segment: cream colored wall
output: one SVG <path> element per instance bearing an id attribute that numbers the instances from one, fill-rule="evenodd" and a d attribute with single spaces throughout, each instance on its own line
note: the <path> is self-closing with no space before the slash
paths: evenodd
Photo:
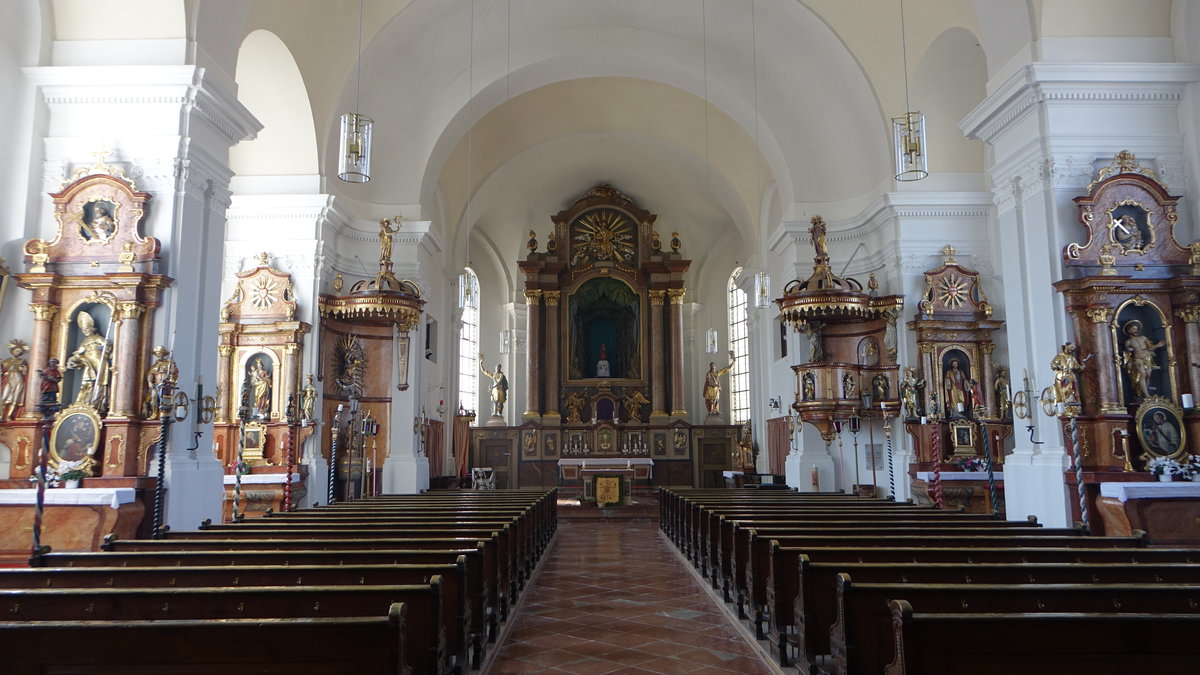
<path id="1" fill-rule="evenodd" d="M 1037 9 L 1039 37 L 1171 37 L 1170 17 L 1172 0 L 1138 0 L 1134 2 L 1127 0 L 1036 0 L 1032 3 Z"/>
<path id="2" fill-rule="evenodd" d="M 182 38 L 186 36 L 185 6 L 184 0 L 53 0 L 55 36 L 59 40 L 106 40 Z"/>
<path id="3" fill-rule="evenodd" d="M 285 44 L 269 31 L 258 30 L 247 36 L 239 52 L 237 72 L 238 98 L 264 126 L 255 140 L 241 143 L 230 150 L 230 167 L 240 176 L 304 175 L 318 173 L 317 150 L 312 114 L 303 79 Z"/>

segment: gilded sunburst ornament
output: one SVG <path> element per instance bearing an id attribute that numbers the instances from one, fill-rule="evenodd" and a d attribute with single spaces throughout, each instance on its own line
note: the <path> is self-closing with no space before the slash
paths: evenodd
<path id="1" fill-rule="evenodd" d="M 938 285 L 938 300 L 946 307 L 952 309 L 957 309 L 962 307 L 967 299 L 968 282 L 961 277 L 951 274 L 941 279 Z"/>
<path id="2" fill-rule="evenodd" d="M 270 307 L 279 297 L 277 292 L 279 287 L 276 281 L 268 277 L 260 276 L 255 282 L 253 287 L 250 292 L 250 300 L 253 305 L 261 310 Z"/>
<path id="3" fill-rule="evenodd" d="M 621 212 L 610 209 L 596 209 L 583 214 L 576 222 L 573 237 L 575 249 L 571 264 L 586 260 L 601 261 L 611 261 L 628 264 L 632 262 L 635 254 L 633 222 Z"/>

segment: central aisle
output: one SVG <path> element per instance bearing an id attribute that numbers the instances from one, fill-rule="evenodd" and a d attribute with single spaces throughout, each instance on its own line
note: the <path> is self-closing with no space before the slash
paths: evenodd
<path id="1" fill-rule="evenodd" d="M 595 675 L 606 673 L 718 673 L 767 674 L 776 672 L 766 664 L 681 561 L 656 524 L 624 522 L 599 523 L 562 521 L 539 574 L 528 588 L 489 673 L 569 673 Z"/>

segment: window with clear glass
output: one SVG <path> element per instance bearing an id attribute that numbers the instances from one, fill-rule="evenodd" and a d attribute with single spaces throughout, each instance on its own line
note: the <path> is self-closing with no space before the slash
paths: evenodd
<path id="1" fill-rule="evenodd" d="M 477 275 L 469 268 L 464 268 L 464 272 L 460 279 L 462 285 L 460 289 L 462 309 L 459 343 L 459 369 L 458 398 L 460 405 L 468 410 L 476 410 L 478 405 L 479 343 L 479 285 Z"/>
<path id="2" fill-rule="evenodd" d="M 735 269 L 729 278 L 728 293 L 729 348 L 733 352 L 735 359 L 730 371 L 731 419 L 734 424 L 740 424 L 750 419 L 750 400 L 747 323 L 747 294 L 737 286 L 737 280 L 743 271 L 740 267 Z"/>

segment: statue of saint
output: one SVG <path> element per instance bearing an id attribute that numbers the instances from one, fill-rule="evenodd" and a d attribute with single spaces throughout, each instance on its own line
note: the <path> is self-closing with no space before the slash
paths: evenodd
<path id="1" fill-rule="evenodd" d="M 497 364 L 494 372 L 488 371 L 483 364 L 483 355 L 481 352 L 479 361 L 481 371 L 493 380 L 491 391 L 491 398 L 493 405 L 493 412 L 492 417 L 501 417 L 503 413 L 503 409 L 507 399 L 507 392 L 509 387 L 506 375 L 502 371 L 502 364 Z"/>
<path id="2" fill-rule="evenodd" d="M 857 383 L 851 373 L 845 373 L 842 378 L 843 394 L 842 398 L 847 399 L 858 399 L 857 388 Z"/>
<path id="3" fill-rule="evenodd" d="M 810 321 L 797 325 L 797 330 L 808 337 L 809 341 L 809 357 L 808 361 L 811 363 L 820 362 L 823 358 L 822 329 L 822 324 L 817 321 Z"/>
<path id="4" fill-rule="evenodd" d="M 0 370 L 3 380 L 0 386 L 0 422 L 8 421 L 15 418 L 16 412 L 23 404 L 28 366 L 23 356 L 28 350 L 26 343 L 20 340 L 12 340 L 8 345 L 11 357 L 0 362 Z"/>
<path id="5" fill-rule="evenodd" d="M 873 377 L 872 382 L 873 396 L 876 401 L 883 401 L 890 398 L 890 385 L 886 376 L 882 374 L 878 374 Z"/>
<path id="6" fill-rule="evenodd" d="M 596 377 L 601 378 L 611 377 L 611 371 L 610 364 L 607 358 L 606 344 L 602 343 L 599 349 L 598 360 L 596 366 Z"/>
<path id="7" fill-rule="evenodd" d="M 46 370 L 37 370 L 36 373 L 41 377 L 40 393 L 39 406 L 53 405 L 57 403 L 62 378 L 62 374 L 59 368 L 59 359 L 52 358 L 47 361 Z"/>
<path id="8" fill-rule="evenodd" d="M 67 369 L 77 369 L 81 371 L 82 380 L 75 402 L 89 404 L 101 411 L 106 410 L 111 359 L 109 342 L 99 332 L 91 315 L 85 311 L 80 311 L 77 317 L 77 323 L 82 335 L 77 347 L 67 359 L 66 365 Z"/>
<path id="9" fill-rule="evenodd" d="M 705 380 L 702 393 L 707 409 L 708 415 L 711 416 L 719 415 L 720 377 L 725 374 L 731 369 L 736 357 L 733 351 L 729 351 L 730 363 L 720 370 L 717 369 L 714 362 L 710 362 L 708 371 L 705 376 Z"/>
<path id="10" fill-rule="evenodd" d="M 963 413 L 967 403 L 966 387 L 967 377 L 959 367 L 959 360 L 953 357 L 950 361 L 950 368 L 944 373 L 943 384 L 945 391 L 946 412 L 949 417 L 957 413 Z"/>
<path id="11" fill-rule="evenodd" d="M 314 384 L 314 377 L 311 373 L 306 376 L 306 383 L 301 392 L 301 418 L 311 424 L 315 422 L 315 407 L 317 396 L 317 391 Z"/>
<path id="12" fill-rule="evenodd" d="M 380 243 L 380 264 L 391 263 L 392 257 L 394 234 L 399 231 L 398 225 L 394 228 L 390 227 L 391 223 L 388 218 L 380 219 L 380 231 L 379 235 Z"/>
<path id="13" fill-rule="evenodd" d="M 803 378 L 803 400 L 810 400 L 815 399 L 815 375 L 811 372 L 805 372 Z"/>
<path id="14" fill-rule="evenodd" d="M 160 393 L 159 389 L 163 384 L 168 382 L 173 386 L 178 380 L 179 373 L 176 363 L 169 357 L 170 351 L 160 344 L 153 349 L 152 353 L 156 360 L 149 368 L 146 375 L 146 381 L 148 389 L 143 407 L 143 417 L 149 419 L 155 416 L 157 409 L 156 403 Z"/>
<path id="15" fill-rule="evenodd" d="M 1139 398 L 1145 398 L 1150 396 L 1149 386 L 1151 373 L 1161 367 L 1156 362 L 1155 351 L 1165 345 L 1166 341 L 1154 342 L 1142 334 L 1142 322 L 1136 319 L 1125 322 L 1123 331 L 1127 336 L 1124 347 L 1123 364 L 1128 372 L 1135 396 Z"/>
<path id="16" fill-rule="evenodd" d="M 969 380 L 970 402 L 969 409 L 973 411 L 975 408 L 987 405 L 986 404 L 984 398 L 982 389 L 977 379 L 973 378 Z"/>
<path id="17" fill-rule="evenodd" d="M 1080 403 L 1078 383 L 1078 374 L 1084 368 L 1076 356 L 1076 346 L 1073 342 L 1063 343 L 1059 353 L 1051 360 L 1051 368 L 1054 372 L 1054 384 L 1055 402 L 1067 405 L 1076 405 Z"/>
<path id="18" fill-rule="evenodd" d="M 624 398 L 623 402 L 630 422 L 641 422 L 640 412 L 642 406 L 650 402 L 639 389 Z"/>
<path id="19" fill-rule="evenodd" d="M 565 398 L 565 403 L 567 410 L 567 423 L 576 423 L 580 422 L 583 409 L 586 407 L 586 400 L 584 396 L 578 392 L 572 392 Z"/>
<path id="20" fill-rule="evenodd" d="M 828 258 L 828 252 L 826 244 L 826 225 L 821 216 L 813 216 L 810 221 L 810 233 L 811 237 L 817 257 L 823 257 Z"/>
<path id="21" fill-rule="evenodd" d="M 116 230 L 116 223 L 109 213 L 108 208 L 98 203 L 93 206 L 91 218 L 81 223 L 81 232 L 85 239 L 106 239 L 114 234 Z"/>
<path id="22" fill-rule="evenodd" d="M 884 346 L 889 358 L 895 361 L 898 347 L 897 320 L 899 316 L 899 312 L 895 310 L 888 310 L 884 312 L 883 316 L 887 323 L 885 330 L 884 341 Z"/>
<path id="23" fill-rule="evenodd" d="M 248 383 L 250 398 L 251 415 L 256 418 L 269 418 L 271 414 L 272 388 L 271 374 L 266 368 L 263 361 L 264 357 L 260 356 L 252 359 L 248 366 Z"/>
<path id="24" fill-rule="evenodd" d="M 916 378 L 916 367 L 910 366 L 905 368 L 905 376 L 901 383 L 901 394 L 906 418 L 912 419 L 918 417 L 919 407 L 919 391 L 924 385 L 924 380 Z"/>
<path id="25" fill-rule="evenodd" d="M 997 405 L 997 414 L 999 419 L 1004 420 L 1010 418 L 1012 407 L 1012 398 L 1008 376 L 1008 371 L 1006 367 L 998 366 L 995 381 L 995 390 Z"/>

